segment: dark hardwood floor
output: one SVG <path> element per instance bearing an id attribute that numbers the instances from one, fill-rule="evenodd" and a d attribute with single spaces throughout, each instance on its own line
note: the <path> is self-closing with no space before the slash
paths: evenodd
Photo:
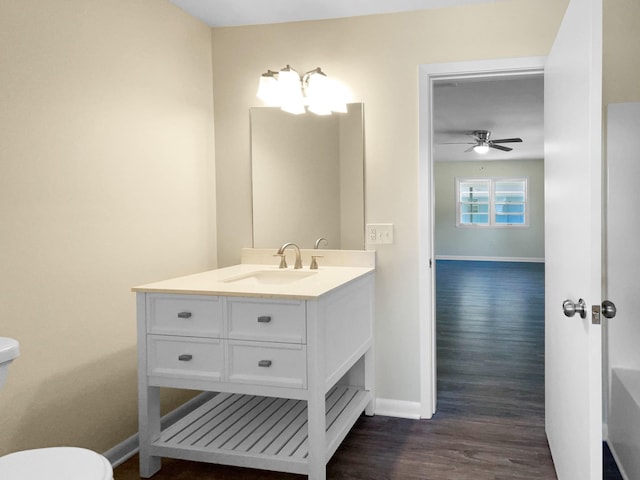
<path id="1" fill-rule="evenodd" d="M 437 301 L 438 417 L 450 418 L 474 424 L 484 440 L 483 444 L 477 447 L 480 458 L 487 460 L 485 464 L 469 461 L 460 466 L 467 478 L 556 479 L 544 429 L 544 264 L 534 263 L 437 261 Z"/>
<path id="2" fill-rule="evenodd" d="M 411 420 L 379 416 L 361 417 L 329 463 L 327 469 L 327 479 L 362 480 L 366 479 L 413 480 L 551 480 L 556 478 L 544 431 L 544 268 L 542 264 L 518 263 L 437 261 L 438 411 L 431 420 Z M 153 478 L 159 480 L 201 480 L 304 479 L 304 476 L 164 459 L 162 470 Z M 115 480 L 139 479 L 137 456 L 115 469 Z"/>

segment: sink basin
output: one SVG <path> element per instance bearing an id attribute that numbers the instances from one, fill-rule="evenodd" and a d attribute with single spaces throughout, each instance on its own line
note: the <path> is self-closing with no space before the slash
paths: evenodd
<path id="1" fill-rule="evenodd" d="M 318 272 L 294 270 L 286 270 L 260 270 L 251 272 L 226 279 L 224 282 L 229 283 L 240 283 L 250 285 L 285 285 L 293 283 L 305 278 L 315 275 Z"/>
<path id="2" fill-rule="evenodd" d="M 13 339 L 4 337 L 0 337 L 0 389 L 4 384 L 7 376 L 8 366 L 19 354 L 19 343 Z"/>

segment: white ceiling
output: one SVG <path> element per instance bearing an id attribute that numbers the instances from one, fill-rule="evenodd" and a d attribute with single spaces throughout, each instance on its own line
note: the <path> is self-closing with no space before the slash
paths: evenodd
<path id="1" fill-rule="evenodd" d="M 484 3 L 490 3 L 501 0 L 169 0 L 175 5 L 213 27 L 263 24 L 326 19 L 439 8 L 460 5 Z"/>
<path id="2" fill-rule="evenodd" d="M 443 80 L 440 84 L 435 86 L 433 99 L 434 155 L 436 161 L 542 159 L 544 153 L 543 124 L 543 75 L 496 79 L 449 81 Z M 491 139 L 520 137 L 524 142 L 502 144 L 513 149 L 510 153 L 491 148 L 488 154 L 464 151 L 473 144 L 473 137 L 466 134 L 474 130 L 491 130 Z M 470 144 L 444 144 L 449 142 L 465 142 Z"/>
<path id="3" fill-rule="evenodd" d="M 543 78 L 535 77 L 483 80 L 468 79 L 454 82 L 442 80 L 442 85 L 436 87 L 434 95 L 434 160 L 439 161 L 518 159 L 543 159 Z M 169 0 L 175 5 L 213 27 L 249 25 L 325 19 L 420 10 L 470 4 L 498 2 L 503 0 Z M 519 137 L 523 139 L 523 143 L 505 144 L 513 149 L 510 153 L 492 149 L 485 155 L 465 151 L 470 145 L 448 145 L 443 142 L 473 142 L 473 137 L 464 134 L 475 130 L 490 130 L 492 139 Z"/>

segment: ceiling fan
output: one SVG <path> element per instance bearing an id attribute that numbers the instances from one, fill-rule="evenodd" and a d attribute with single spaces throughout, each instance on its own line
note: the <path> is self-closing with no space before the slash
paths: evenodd
<path id="1" fill-rule="evenodd" d="M 491 147 L 492 148 L 508 152 L 514 149 L 499 144 L 508 143 L 520 143 L 524 140 L 520 138 L 508 138 L 491 140 L 490 138 L 491 132 L 487 130 L 475 130 L 472 132 L 467 134 L 475 137 L 475 142 L 448 142 L 451 144 L 466 144 L 473 145 L 464 152 L 469 152 L 473 150 L 480 154 L 487 153 Z"/>

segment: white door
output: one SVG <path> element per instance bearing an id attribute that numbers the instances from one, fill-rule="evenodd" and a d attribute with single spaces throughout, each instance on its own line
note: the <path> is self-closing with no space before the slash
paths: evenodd
<path id="1" fill-rule="evenodd" d="M 602 475 L 602 390 L 601 325 L 592 323 L 591 307 L 602 302 L 601 270 L 602 154 L 602 0 L 571 0 L 545 67 L 545 308 L 546 330 L 545 339 L 546 431 L 559 480 L 600 480 Z M 563 315 L 563 303 L 566 299 L 576 303 L 583 297 L 586 306 L 585 319 L 578 313 L 571 317 Z"/>

